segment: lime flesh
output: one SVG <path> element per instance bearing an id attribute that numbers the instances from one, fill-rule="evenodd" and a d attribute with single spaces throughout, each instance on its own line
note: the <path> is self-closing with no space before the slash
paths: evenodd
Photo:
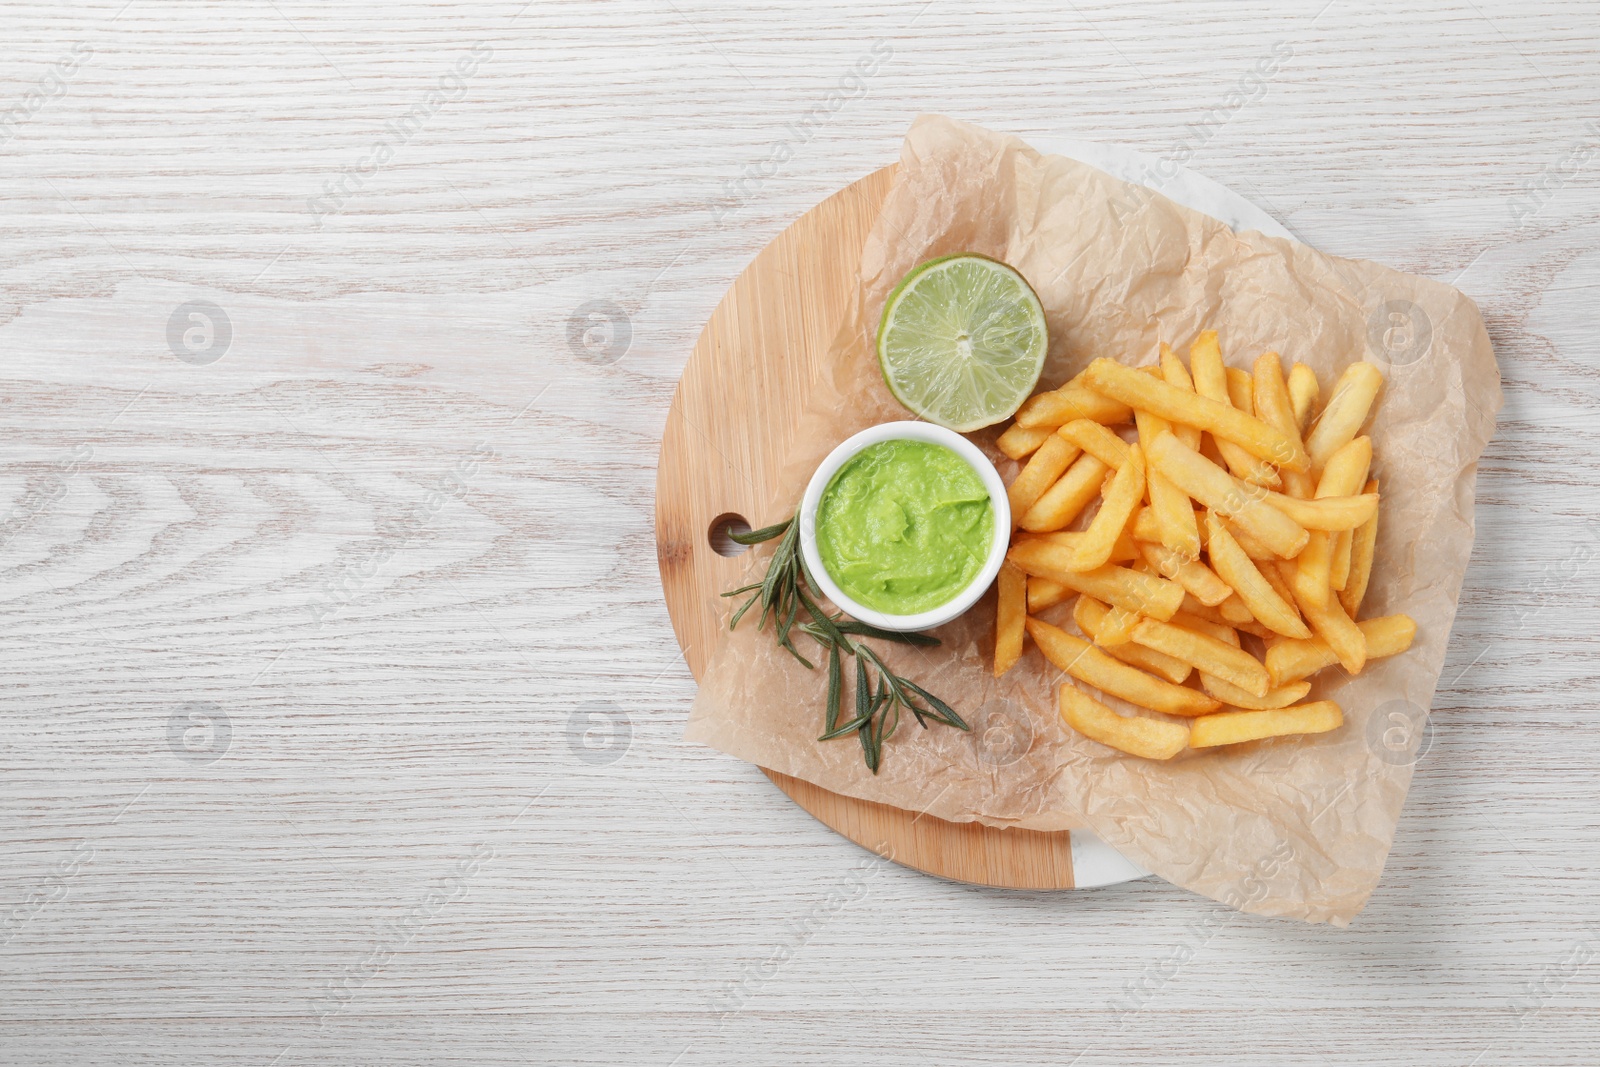
<path id="1" fill-rule="evenodd" d="M 927 261 L 909 272 L 886 301 L 877 339 L 878 360 L 886 382 L 897 399 L 915 414 L 931 422 L 965 434 L 1010 417 L 1035 389 L 1049 346 L 1044 313 L 1038 297 L 1022 275 L 1004 263 L 977 254 L 963 253 Z"/>

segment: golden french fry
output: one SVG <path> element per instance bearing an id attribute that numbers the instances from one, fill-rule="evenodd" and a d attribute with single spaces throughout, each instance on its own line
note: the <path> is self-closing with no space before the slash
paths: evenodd
<path id="1" fill-rule="evenodd" d="M 997 600 L 994 676 L 998 678 L 1011 668 L 1021 656 L 1027 608 L 1026 576 L 1011 563 L 1002 563 L 997 579 Z"/>
<path id="2" fill-rule="evenodd" d="M 1272 737 L 1327 732 L 1338 728 L 1343 722 L 1342 712 L 1335 702 L 1325 700 L 1274 710 L 1254 710 L 1223 712 L 1197 718 L 1191 726 L 1190 746 L 1194 748 L 1213 747 Z"/>
<path id="3" fill-rule="evenodd" d="M 1349 365 L 1336 383 L 1332 394 L 1306 438 L 1306 450 L 1310 454 L 1313 474 L 1319 472 L 1332 454 L 1355 437 L 1366 420 L 1383 382 L 1383 374 L 1375 364 L 1360 362 Z M 1085 373 L 1085 384 L 1091 383 Z"/>
<path id="4" fill-rule="evenodd" d="M 1179 610 L 1169 622 L 1173 625 L 1196 631 L 1236 648 L 1240 647 L 1240 641 L 1237 633 L 1233 626 L 1226 622 L 1218 622 L 1211 618 Z"/>
<path id="5" fill-rule="evenodd" d="M 1141 509 L 1136 515 L 1129 528 L 1132 536 L 1136 541 L 1155 543 L 1162 543 L 1162 532 L 1159 526 L 1153 507 L 1147 507 Z M 1154 472 L 1147 466 L 1147 478 Z"/>
<path id="6" fill-rule="evenodd" d="M 1077 592 L 1086 593 L 1108 603 L 1158 619 L 1169 619 L 1182 602 L 1184 591 L 1181 586 L 1152 575 L 1110 564 L 1090 571 L 1077 572 L 1070 569 L 1072 550 L 1041 541 L 1028 541 L 1012 546 L 1007 557 L 1028 574 L 1049 579 Z"/>
<path id="7" fill-rule="evenodd" d="M 1027 576 L 1027 613 L 1036 614 L 1056 605 L 1075 595 L 1075 591 L 1047 579 L 1034 576 Z"/>
<path id="8" fill-rule="evenodd" d="M 1144 618 L 1134 629 L 1134 641 L 1188 663 L 1196 669 L 1234 683 L 1258 696 L 1264 696 L 1270 688 L 1268 672 L 1264 666 L 1246 651 L 1205 634 L 1151 618 Z"/>
<path id="9" fill-rule="evenodd" d="M 1252 410 L 1255 415 L 1287 435 L 1300 437 L 1300 427 L 1284 376 L 1280 359 L 1276 352 L 1266 352 L 1255 361 L 1251 386 Z M 1308 472 L 1280 471 L 1284 493 L 1299 498 L 1311 497 L 1315 484 Z M 1230 372 L 1230 389 L 1233 380 Z"/>
<path id="10" fill-rule="evenodd" d="M 1371 437 L 1361 436 L 1349 441 L 1327 458 L 1317 483 L 1315 498 L 1324 498 L 1357 495 L 1367 479 L 1373 453 Z"/>
<path id="11" fill-rule="evenodd" d="M 1126 753 L 1152 759 L 1170 759 L 1188 745 L 1189 727 L 1185 724 L 1143 717 L 1124 717 L 1080 691 L 1069 683 L 1063 683 L 1059 693 L 1060 712 L 1064 721 L 1076 731 L 1093 740 Z"/>
<path id="12" fill-rule="evenodd" d="M 1195 689 L 1173 684 L 1114 658 L 1088 642 L 1037 619 L 1027 619 L 1028 634 L 1050 662 L 1073 677 L 1108 694 L 1152 710 L 1171 714 L 1189 716 L 1203 714 L 1220 706 L 1220 702 Z"/>
<path id="13" fill-rule="evenodd" d="M 1336 599 L 1331 599 L 1320 605 L 1303 595 L 1300 589 L 1294 586 L 1293 575 L 1284 569 L 1293 567 L 1294 563 L 1284 562 L 1279 565 L 1285 579 L 1289 580 L 1302 616 L 1315 635 L 1325 641 L 1334 651 L 1341 665 L 1352 675 L 1359 673 L 1364 666 L 1367 655 L 1364 634 L 1345 612 Z"/>
<path id="14" fill-rule="evenodd" d="M 1068 547 L 1076 551 L 1085 543 L 1087 531 L 1053 531 L 1044 533 L 1022 535 L 1016 540 L 1031 539 L 1045 540 Z M 1136 544 L 1126 529 L 1114 544 L 1108 562 L 1130 562 L 1143 558 Z"/>
<path id="15" fill-rule="evenodd" d="M 1258 570 L 1286 605 L 1294 609 L 1295 618 L 1298 618 L 1298 609 L 1294 608 L 1295 602 L 1292 588 L 1284 579 L 1277 565 L 1277 560 L 1258 559 L 1252 556 L 1252 561 L 1256 563 Z M 1234 533 L 1237 537 L 1237 532 L 1230 529 L 1229 533 Z"/>
<path id="16" fill-rule="evenodd" d="M 1334 539 L 1329 582 L 1330 588 L 1336 592 L 1342 592 L 1347 584 L 1350 566 L 1354 531 L 1346 530 L 1331 535 Z"/>
<path id="17" fill-rule="evenodd" d="M 1127 646 L 1131 643 L 1132 631 L 1142 616 L 1138 613 L 1122 607 L 1110 607 L 1102 621 L 1095 637 L 1096 643 L 1107 648 Z"/>
<path id="18" fill-rule="evenodd" d="M 1101 482 L 1108 468 L 1092 455 L 1081 455 L 1023 516 L 1018 525 L 1025 531 L 1044 532 L 1059 530 L 1071 523 L 1100 492 Z"/>
<path id="19" fill-rule="evenodd" d="M 1020 461 L 1035 451 L 1049 438 L 1054 435 L 1054 430 L 1047 427 L 1027 428 L 1014 424 L 997 437 L 996 444 L 1002 453 L 1014 460 Z"/>
<path id="20" fill-rule="evenodd" d="M 1200 676 L 1201 685 L 1207 692 L 1227 705 L 1246 710 L 1269 710 L 1287 707 L 1304 698 L 1310 692 L 1311 682 L 1303 680 L 1270 690 L 1264 697 L 1258 697 L 1222 679 L 1203 673 Z"/>
<path id="21" fill-rule="evenodd" d="M 1209 567 L 1199 561 L 1186 559 L 1162 543 L 1139 543 L 1144 559 L 1163 577 L 1181 584 L 1186 591 L 1208 606 L 1220 604 L 1232 594 L 1233 589 Z"/>
<path id="22" fill-rule="evenodd" d="M 1338 531 L 1357 528 L 1376 513 L 1380 497 L 1375 493 L 1304 500 L 1291 497 L 1279 493 L 1267 491 L 1264 498 L 1266 503 L 1306 530 Z"/>
<path id="23" fill-rule="evenodd" d="M 1178 611 L 1184 614 L 1198 617 L 1220 626 L 1226 626 L 1230 625 L 1217 608 L 1205 605 L 1191 595 L 1187 593 Z"/>
<path id="24" fill-rule="evenodd" d="M 1249 633 L 1264 638 L 1274 638 L 1279 636 L 1256 620 L 1236 592 L 1215 609 L 1223 618 L 1226 623 L 1240 633 Z"/>
<path id="25" fill-rule="evenodd" d="M 1187 368 L 1171 347 L 1164 342 L 1160 344 L 1160 365 L 1163 380 L 1169 385 L 1184 392 L 1195 393 L 1194 384 Z M 1173 423 L 1171 427 L 1172 431 L 1185 445 L 1197 451 L 1201 448 L 1201 432 L 1199 428 L 1190 425 Z"/>
<path id="26" fill-rule="evenodd" d="M 1274 687 L 1280 687 L 1308 676 L 1340 660 L 1326 640 L 1317 637 L 1310 640 L 1282 640 L 1270 646 L 1264 659 Z M 1368 660 L 1399 654 L 1409 648 L 1415 636 L 1416 624 L 1409 616 L 1398 614 L 1363 621 L 1357 624 L 1365 642 L 1366 656 Z"/>
<path id="27" fill-rule="evenodd" d="M 1105 565 L 1143 497 L 1145 481 L 1145 462 L 1142 449 L 1136 445 L 1129 450 L 1128 459 L 1118 470 L 1106 491 L 1100 507 L 1084 533 L 1084 537 L 1075 554 L 1075 570 L 1086 571 Z"/>
<path id="28" fill-rule="evenodd" d="M 1303 598 L 1321 607 L 1326 607 L 1330 591 L 1330 570 L 1332 554 L 1331 534 L 1320 530 L 1312 530 L 1307 544 L 1295 561 L 1295 567 L 1290 583 L 1297 598 Z"/>
<path id="29" fill-rule="evenodd" d="M 1300 443 L 1254 417 L 1213 399 L 1189 393 L 1105 357 L 1098 357 L 1083 373 L 1084 384 L 1095 391 L 1132 406 L 1149 411 L 1171 422 L 1193 426 L 1239 445 L 1252 455 L 1295 470 L 1308 469 L 1310 460 Z"/>
<path id="30" fill-rule="evenodd" d="M 1158 472 L 1146 469 L 1146 485 L 1152 518 L 1159 529 L 1156 539 L 1189 561 L 1198 558 L 1201 546 L 1199 529 L 1192 502 L 1189 497 Z M 1146 448 L 1162 432 L 1171 430 L 1171 424 L 1148 411 L 1136 410 L 1135 419 L 1141 444 Z"/>
<path id="31" fill-rule="evenodd" d="M 1315 373 L 1306 364 L 1296 362 L 1288 375 L 1287 387 L 1296 421 L 1303 432 L 1310 415 L 1311 409 L 1318 397 L 1320 389 Z"/>
<path id="32" fill-rule="evenodd" d="M 1131 665 L 1145 670 L 1175 684 L 1183 683 L 1192 672 L 1191 666 L 1162 653 L 1149 649 L 1126 640 L 1108 643 L 1101 638 L 1103 625 L 1114 612 L 1136 618 L 1122 609 L 1113 609 L 1086 595 L 1080 595 L 1074 605 L 1073 618 L 1081 630 L 1110 655 Z M 1127 631 L 1131 635 L 1131 624 Z"/>
<path id="33" fill-rule="evenodd" d="M 1043 494 L 1054 485 L 1080 453 L 1081 449 L 1056 435 L 1052 435 L 1034 453 L 1007 490 L 1012 515 L 1015 519 L 1026 514 Z"/>
<path id="34" fill-rule="evenodd" d="M 1096 391 L 1092 391 L 1079 385 L 1070 384 L 1055 391 L 1037 394 L 1025 401 L 1016 416 L 1016 424 L 1028 429 L 1053 428 L 1074 420 L 1083 419 L 1112 424 L 1123 423 L 1131 419 L 1131 409 L 1125 404 Z"/>
<path id="35" fill-rule="evenodd" d="M 1278 555 L 1288 559 L 1297 555 L 1309 538 L 1304 528 L 1266 501 L 1281 495 L 1239 482 L 1220 467 L 1182 444 L 1172 432 L 1160 436 L 1151 444 L 1147 459 L 1151 465 L 1192 498 L 1243 528 Z"/>
<path id="36" fill-rule="evenodd" d="M 1118 469 L 1127 462 L 1130 446 L 1114 433 L 1093 420 L 1077 419 L 1064 425 L 1057 430 L 1058 435 L 1084 452 L 1097 458 L 1109 468 Z"/>
<path id="37" fill-rule="evenodd" d="M 1231 586 L 1254 617 L 1270 630 L 1291 638 L 1308 639 L 1312 636 L 1292 602 L 1292 593 L 1287 597 L 1275 587 L 1268 577 L 1243 550 L 1222 521 L 1212 513 L 1208 513 L 1208 549 L 1210 562 L 1220 578 Z M 1267 569 L 1277 576 L 1277 568 L 1269 564 Z"/>
<path id="38" fill-rule="evenodd" d="M 1313 532 L 1311 543 L 1299 559 L 1297 588 L 1321 605 L 1325 605 L 1332 592 L 1343 588 L 1347 581 L 1351 530 L 1335 532 Z M 1348 496 L 1357 493 L 1366 480 L 1372 457 L 1371 437 L 1361 436 L 1350 441 L 1327 458 L 1314 496 L 1319 499 Z M 1340 544 L 1344 545 L 1342 567 L 1339 560 Z"/>
<path id="39" fill-rule="evenodd" d="M 1224 521 L 1224 526 L 1249 557 L 1254 560 L 1276 560 L 1280 558 L 1272 549 L 1264 544 L 1236 523 Z"/>
<path id="40" fill-rule="evenodd" d="M 1358 612 L 1368 587 L 1375 550 L 1378 518 L 1376 511 L 1372 518 L 1354 531 L 1351 543 L 1349 577 L 1340 595 L 1341 604 L 1353 619 Z M 1366 484 L 1365 491 L 1374 494 L 1378 493 L 1379 483 L 1376 479 Z"/>
<path id="41" fill-rule="evenodd" d="M 1201 333 L 1190 347 L 1190 369 L 1197 394 L 1234 408 L 1248 415 L 1250 410 L 1235 403 L 1229 385 L 1227 371 L 1222 359 L 1216 332 L 1207 330 Z M 1280 486 L 1280 478 L 1274 467 L 1228 439 L 1217 438 L 1217 447 L 1229 470 L 1237 477 L 1249 483 L 1271 487 Z"/>

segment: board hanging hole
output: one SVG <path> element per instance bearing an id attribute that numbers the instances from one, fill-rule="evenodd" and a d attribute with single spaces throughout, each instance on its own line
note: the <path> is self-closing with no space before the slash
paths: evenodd
<path id="1" fill-rule="evenodd" d="M 748 521 L 741 515 L 729 512 L 718 516 L 711 524 L 708 535 L 710 546 L 721 557 L 734 557 L 749 551 L 749 546 L 734 541 L 732 535 L 742 535 L 750 532 L 752 528 Z"/>

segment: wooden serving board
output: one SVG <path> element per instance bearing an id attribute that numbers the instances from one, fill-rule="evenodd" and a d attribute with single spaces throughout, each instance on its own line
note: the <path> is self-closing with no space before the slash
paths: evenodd
<path id="1" fill-rule="evenodd" d="M 725 617 L 720 592 L 741 583 L 749 560 L 719 555 L 712 546 L 713 525 L 731 513 L 760 526 L 778 517 L 759 513 L 786 456 L 805 401 L 853 291 L 860 250 L 893 180 L 894 166 L 867 176 L 814 207 L 765 247 L 735 281 L 709 319 L 684 369 L 666 424 L 658 467 L 656 517 L 657 550 L 666 602 L 685 661 L 698 679 L 703 673 Z M 995 829 L 972 823 L 952 823 L 885 805 L 845 797 L 770 770 L 767 776 L 808 812 L 850 840 L 920 871 L 958 880 L 1008 888 L 1056 889 L 1074 886 L 1071 834 Z"/>

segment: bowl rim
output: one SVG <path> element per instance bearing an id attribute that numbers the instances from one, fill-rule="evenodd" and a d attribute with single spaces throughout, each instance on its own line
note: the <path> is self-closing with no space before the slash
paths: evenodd
<path id="1" fill-rule="evenodd" d="M 942 625 L 964 614 L 991 587 L 1004 561 L 1010 540 L 1011 518 L 1008 494 L 997 469 L 987 456 L 961 433 L 918 419 L 881 423 L 858 432 L 836 446 L 814 470 L 801 502 L 799 539 L 803 560 L 819 588 L 836 606 L 855 619 L 883 629 L 901 632 L 926 630 Z M 857 602 L 842 591 L 822 563 L 816 540 L 816 516 L 822 495 L 840 468 L 863 449 L 888 440 L 913 440 L 946 446 L 967 462 L 979 476 L 988 492 L 995 522 L 989 554 L 983 567 L 959 594 L 938 607 L 910 615 L 887 614 Z"/>

